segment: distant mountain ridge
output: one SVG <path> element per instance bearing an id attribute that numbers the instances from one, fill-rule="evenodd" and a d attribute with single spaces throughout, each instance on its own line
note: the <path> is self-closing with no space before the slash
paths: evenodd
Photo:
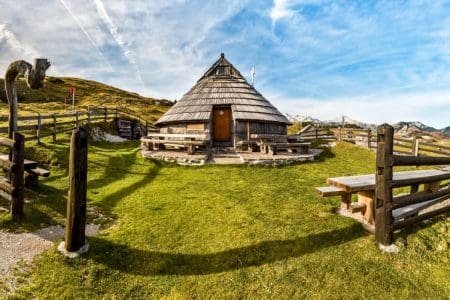
<path id="1" fill-rule="evenodd" d="M 327 120 L 323 121 L 310 116 L 296 115 L 285 114 L 292 123 L 306 123 L 306 122 L 319 124 L 327 126 L 333 126 L 354 125 L 362 128 L 369 129 L 374 129 L 379 125 L 375 124 L 367 123 L 356 120 L 348 116 L 343 116 L 335 118 L 331 120 Z M 437 129 L 431 126 L 429 126 L 419 121 L 401 121 L 391 125 L 396 129 L 394 130 L 399 130 L 403 128 L 416 127 L 422 131 L 429 132 L 441 132 L 446 134 L 450 134 L 450 126 L 441 129 Z"/>

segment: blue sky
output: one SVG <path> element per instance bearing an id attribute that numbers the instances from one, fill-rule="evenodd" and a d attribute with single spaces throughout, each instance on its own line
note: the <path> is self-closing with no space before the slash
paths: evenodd
<path id="1" fill-rule="evenodd" d="M 135 0 L 131 1 L 95 0 L 0 0 L 0 69 L 5 70 L 10 61 L 17 59 L 31 60 L 35 57 L 48 57 L 53 64 L 48 73 L 55 76 L 78 76 L 100 81 L 147 96 L 174 99 L 179 99 L 222 53 L 249 79 L 252 66 L 256 69 L 255 87 L 284 113 L 313 116 L 322 119 L 334 119 L 344 114 L 362 121 L 378 123 L 405 120 L 418 120 L 438 128 L 450 125 L 450 1 L 337 1 L 311 0 L 215 1 L 177 0 L 169 1 Z"/>

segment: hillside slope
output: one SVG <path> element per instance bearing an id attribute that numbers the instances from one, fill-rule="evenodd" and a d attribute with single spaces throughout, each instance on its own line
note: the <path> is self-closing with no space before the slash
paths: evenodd
<path id="1" fill-rule="evenodd" d="M 44 87 L 37 90 L 33 90 L 27 87 L 24 79 L 18 79 L 16 83 L 17 92 L 20 108 L 19 113 L 24 115 L 30 113 L 34 113 L 38 112 L 42 113 L 59 112 L 66 110 L 71 109 L 71 95 L 68 88 L 76 87 L 75 104 L 78 110 L 82 110 L 88 106 L 105 106 L 111 108 L 119 107 L 121 109 L 135 113 L 150 121 L 155 121 L 173 104 L 169 101 L 143 97 L 138 94 L 122 90 L 105 84 L 90 80 L 68 77 L 46 77 Z M 7 114 L 8 110 L 4 85 L 4 79 L 0 79 L 0 111 L 0 115 Z"/>

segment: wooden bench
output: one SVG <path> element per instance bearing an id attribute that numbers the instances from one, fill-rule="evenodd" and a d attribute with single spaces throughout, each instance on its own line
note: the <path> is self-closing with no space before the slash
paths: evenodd
<path id="1" fill-rule="evenodd" d="M 208 141 L 185 140 L 160 139 L 148 138 L 141 138 L 141 142 L 150 150 L 162 150 L 166 147 L 182 148 L 186 148 L 188 154 L 194 154 L 197 146 L 206 146 Z"/>
<path id="2" fill-rule="evenodd" d="M 310 143 L 264 143 L 264 142 L 260 144 L 261 150 L 262 153 L 266 153 L 272 155 L 276 155 L 280 149 L 287 149 L 288 153 L 289 152 L 304 154 L 308 154 L 309 150 Z"/>
<path id="3" fill-rule="evenodd" d="M 237 145 L 238 149 L 239 150 L 243 151 L 254 152 L 258 151 L 258 147 L 259 149 L 257 142 L 253 140 L 244 140 L 242 141 L 238 141 L 236 145 Z"/>
<path id="4" fill-rule="evenodd" d="M 24 160 L 25 182 L 25 187 L 30 188 L 34 188 L 38 186 L 38 177 L 40 176 L 45 177 L 49 177 L 51 172 L 47 170 L 39 167 L 38 166 L 37 162 L 30 160 L 26 159 Z M 7 154 L 0 154 L 0 160 L 9 160 L 9 155 Z"/>

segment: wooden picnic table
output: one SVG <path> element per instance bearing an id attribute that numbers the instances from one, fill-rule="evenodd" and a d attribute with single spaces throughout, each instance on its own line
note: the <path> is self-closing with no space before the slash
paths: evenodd
<path id="1" fill-rule="evenodd" d="M 363 175 L 349 176 L 329 178 L 327 180 L 328 187 L 317 188 L 316 190 L 324 197 L 341 195 L 343 200 L 344 207 L 352 212 L 360 211 L 363 212 L 363 217 L 369 224 L 374 224 L 375 220 L 374 216 L 375 184 L 375 174 L 365 174 Z M 448 171 L 432 169 L 433 170 L 420 170 L 396 172 L 393 173 L 393 180 L 412 180 L 417 179 L 419 183 L 417 184 L 411 185 L 411 193 L 417 192 L 420 179 L 431 183 L 424 183 L 424 191 L 436 191 L 440 185 L 440 180 L 432 181 L 433 178 L 439 176 L 450 173 L 450 170 Z M 351 196 L 356 193 L 358 196 L 358 203 L 352 206 L 351 203 Z"/>

